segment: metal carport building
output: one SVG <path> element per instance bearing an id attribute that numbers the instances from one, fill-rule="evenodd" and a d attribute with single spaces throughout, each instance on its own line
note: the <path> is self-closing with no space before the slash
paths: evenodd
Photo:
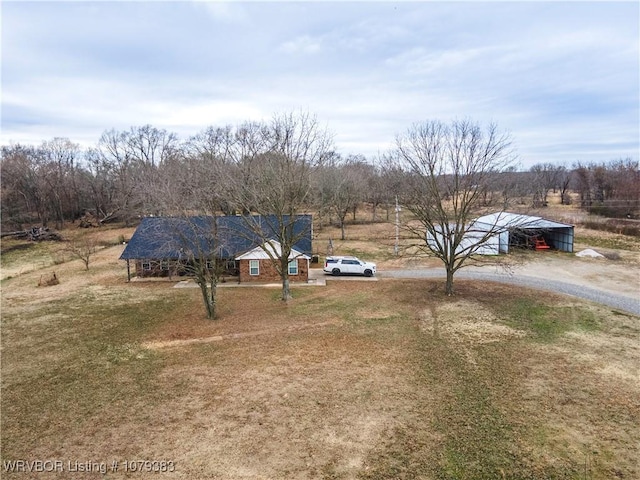
<path id="1" fill-rule="evenodd" d="M 545 219 L 541 217 L 505 212 L 499 212 L 479 217 L 473 221 L 472 230 L 479 231 L 492 231 L 496 233 L 483 245 L 485 252 L 491 254 L 508 253 L 510 246 L 520 246 L 527 243 L 531 238 L 540 237 L 552 248 L 560 251 L 572 253 L 574 241 L 574 226 Z"/>

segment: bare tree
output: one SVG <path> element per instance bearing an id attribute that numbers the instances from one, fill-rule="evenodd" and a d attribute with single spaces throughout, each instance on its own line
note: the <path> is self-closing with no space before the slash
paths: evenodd
<path id="1" fill-rule="evenodd" d="M 166 158 L 159 167 L 156 183 L 147 193 L 150 202 L 154 203 L 158 209 L 171 216 L 160 224 L 167 230 L 155 232 L 157 238 L 162 239 L 162 249 L 167 252 L 168 257 L 178 258 L 179 268 L 188 275 L 192 276 L 200 290 L 207 318 L 214 319 L 217 313 L 217 286 L 225 270 L 226 249 L 233 232 L 227 231 L 219 225 L 219 209 L 226 192 L 223 182 L 226 177 L 224 170 L 225 163 L 208 157 L 203 153 L 190 150 L 186 144 L 182 150 L 175 148 L 171 158 Z"/>
<path id="2" fill-rule="evenodd" d="M 386 221 L 390 221 L 390 211 L 395 210 L 395 205 L 396 199 L 400 198 L 407 184 L 407 173 L 400 165 L 395 156 L 395 151 L 384 155 L 379 156 L 378 160 L 381 170 L 381 179 L 385 210 L 386 212 Z"/>
<path id="3" fill-rule="evenodd" d="M 79 145 L 72 143 L 68 138 L 55 138 L 51 141 L 43 142 L 41 147 L 42 159 L 42 168 L 46 169 L 45 180 L 49 199 L 55 215 L 56 225 L 58 229 L 62 228 L 65 218 L 72 218 L 77 217 L 81 214 L 77 183 L 77 163 L 80 150 Z"/>
<path id="4" fill-rule="evenodd" d="M 571 205 L 571 198 L 568 190 L 571 183 L 572 176 L 572 172 L 565 167 L 567 166 L 559 166 L 558 169 L 557 187 L 560 193 L 561 205 Z"/>
<path id="5" fill-rule="evenodd" d="M 170 231 L 172 243 L 166 246 L 178 249 L 181 268 L 188 274 L 192 276 L 199 287 L 206 313 L 207 319 L 215 319 L 217 311 L 217 287 L 224 267 L 220 258 L 224 249 L 225 241 L 223 234 L 218 227 L 217 216 L 186 216 L 174 217 Z"/>
<path id="6" fill-rule="evenodd" d="M 616 202 L 617 210 L 625 216 L 631 218 L 640 206 L 640 163 L 628 157 L 626 158 L 617 160 L 610 162 L 609 167 L 611 171 L 612 183 L 615 187 L 612 195 Z"/>
<path id="7" fill-rule="evenodd" d="M 31 222 L 34 212 L 42 226 L 47 225 L 51 212 L 46 193 L 47 187 L 45 180 L 46 173 L 40 160 L 40 152 L 32 146 L 19 145 L 3 146 L 1 150 L 1 172 L 0 179 L 2 206 L 2 221 L 8 223 L 9 218 L 15 227 L 22 228 L 22 224 Z"/>
<path id="8" fill-rule="evenodd" d="M 407 226 L 413 235 L 421 240 L 423 248 L 441 260 L 446 268 L 446 295 L 454 294 L 454 274 L 465 265 L 490 237 L 496 234 L 498 227 L 489 225 L 479 230 L 472 221 L 475 215 L 481 213 L 486 206 L 482 205 L 481 197 L 486 185 L 494 179 L 494 174 L 505 169 L 513 160 L 509 135 L 500 133 L 494 124 L 483 130 L 479 125 L 466 120 L 446 124 L 436 121 L 415 124 L 403 135 L 397 137 L 396 156 L 411 176 L 407 181 L 403 205 L 417 218 L 418 226 Z"/>
<path id="9" fill-rule="evenodd" d="M 129 147 L 128 136 L 127 132 L 118 132 L 114 130 L 108 130 L 103 133 L 98 143 L 96 151 L 91 161 L 91 168 L 93 188 L 100 190 L 102 183 L 108 192 L 108 201 L 104 203 L 100 202 L 95 214 L 100 218 L 101 223 L 120 217 L 127 225 L 139 209 L 136 197 L 136 180 L 134 160 Z"/>
<path id="10" fill-rule="evenodd" d="M 341 240 L 345 240 L 345 222 L 347 214 L 355 209 L 360 203 L 364 197 L 366 186 L 367 177 L 363 176 L 363 165 L 356 159 L 352 158 L 348 158 L 345 162 L 324 166 L 323 170 L 322 181 L 323 203 L 336 215 L 341 231 Z"/>
<path id="11" fill-rule="evenodd" d="M 154 188 L 160 180 L 159 168 L 172 157 L 179 154 L 177 135 L 162 129 L 158 129 L 150 125 L 132 127 L 126 134 L 126 147 L 129 155 L 135 167 L 135 191 L 137 200 L 142 207 L 144 213 L 157 215 L 161 213 L 156 202 L 150 201 L 150 197 L 146 193 Z"/>
<path id="12" fill-rule="evenodd" d="M 71 240 L 64 250 L 70 254 L 74 258 L 79 259 L 85 264 L 85 270 L 89 270 L 90 258 L 96 252 L 97 246 L 95 240 L 85 235 L 81 239 Z"/>
<path id="13" fill-rule="evenodd" d="M 527 181 L 524 175 L 530 175 L 527 173 L 518 172 L 515 166 L 510 166 L 501 172 L 497 173 L 494 178 L 494 182 L 491 188 L 491 190 L 499 194 L 499 201 L 505 209 L 512 203 L 517 202 L 524 204 L 528 200 L 528 196 L 530 192 Z"/>
<path id="14" fill-rule="evenodd" d="M 89 194 L 89 198 L 88 202 L 92 212 L 100 224 L 104 223 L 116 218 L 119 210 L 118 199 L 118 192 L 116 180 L 116 176 L 111 164 L 103 157 L 98 149 L 94 148 L 90 148 L 85 152 L 86 178 Z"/>
<path id="15" fill-rule="evenodd" d="M 368 169 L 364 172 L 365 176 L 364 179 L 366 183 L 364 187 L 364 200 L 370 204 L 372 208 L 371 221 L 375 223 L 378 219 L 378 207 L 384 204 L 387 200 L 388 191 L 386 191 L 383 177 L 379 168 L 373 165 L 368 165 Z"/>
<path id="16" fill-rule="evenodd" d="M 97 213 L 103 222 L 120 216 L 126 223 L 137 214 L 161 214 L 157 203 L 151 200 L 149 194 L 161 180 L 159 170 L 162 165 L 180 152 L 177 135 L 148 125 L 131 128 L 127 131 L 108 130 L 104 132 L 98 143 L 97 151 L 92 153 L 91 164 L 92 182 L 94 187 L 104 185 L 105 180 L 109 181 L 110 201 L 102 206 L 103 210 Z"/>
<path id="17" fill-rule="evenodd" d="M 228 181 L 231 176 L 231 168 L 238 160 L 239 150 L 232 126 L 220 127 L 211 126 L 189 139 L 183 147 L 187 160 L 187 167 L 192 172 L 198 172 L 200 179 L 204 178 L 216 186 L 212 191 L 214 199 L 207 199 L 209 210 L 218 210 L 227 215 L 235 215 L 235 207 L 233 203 L 233 182 Z M 211 190 L 205 188 L 200 194 L 207 196 Z M 216 178 L 211 178 L 213 173 Z"/>
<path id="18" fill-rule="evenodd" d="M 261 239 L 264 252 L 268 255 L 282 280 L 282 301 L 288 301 L 291 297 L 288 270 L 288 265 L 295 245 L 303 234 L 296 226 L 297 217 L 312 201 L 311 173 L 321 166 L 332 153 L 332 141 L 330 135 L 320 127 L 316 118 L 306 113 L 289 113 L 275 116 L 268 124 L 245 124 L 237 130 L 237 142 L 239 150 L 237 168 L 229 181 L 233 181 L 236 203 L 244 213 L 243 217 L 250 230 Z"/>
<path id="19" fill-rule="evenodd" d="M 581 207 L 590 207 L 592 203 L 592 193 L 591 195 L 592 184 L 591 173 L 587 165 L 582 164 L 581 162 L 574 163 L 573 172 L 573 177 L 574 187 L 577 191 L 580 197 Z"/>
<path id="20" fill-rule="evenodd" d="M 160 130 L 150 125 L 143 125 L 145 126 L 133 127 L 127 133 L 127 145 L 130 151 L 131 157 L 144 165 L 152 168 L 158 166 L 173 154 L 178 144 L 178 139 L 176 134 L 168 132 L 164 129 Z"/>
<path id="21" fill-rule="evenodd" d="M 2 208 L 9 207 L 9 212 L 22 217 L 22 220 L 30 221 L 30 216 L 34 211 L 44 227 L 50 219 L 54 218 L 59 229 L 66 218 L 74 219 L 80 215 L 81 194 L 80 181 L 80 169 L 78 165 L 79 149 L 78 145 L 71 143 L 68 139 L 54 138 L 38 147 L 14 145 L 2 148 Z"/>
<path id="22" fill-rule="evenodd" d="M 548 201 L 547 199 L 549 191 L 551 190 L 555 191 L 560 184 L 564 167 L 555 165 L 551 163 L 541 163 L 531 167 L 530 171 L 533 175 L 533 180 L 532 184 L 533 190 L 533 207 L 542 207 L 547 206 Z"/>
<path id="23" fill-rule="evenodd" d="M 586 164 L 579 162 L 575 163 L 572 175 L 573 185 L 580 197 L 582 207 L 587 209 L 592 213 L 604 214 L 610 216 L 624 216 L 633 217 L 640 201 L 640 190 L 638 186 L 640 179 L 640 171 L 638 167 L 638 161 L 629 158 L 603 163 L 594 163 Z"/>

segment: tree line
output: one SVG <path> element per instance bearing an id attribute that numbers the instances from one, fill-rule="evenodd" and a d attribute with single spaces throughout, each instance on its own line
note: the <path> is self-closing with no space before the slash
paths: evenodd
<path id="1" fill-rule="evenodd" d="M 374 159 L 355 154 L 344 157 L 336 151 L 332 134 L 307 112 L 276 114 L 269 121 L 245 122 L 236 126 L 211 126 L 183 141 L 174 133 L 148 125 L 121 131 L 105 130 L 95 147 L 85 149 L 65 138 L 55 138 L 38 146 L 10 145 L 1 147 L 1 200 L 3 229 L 37 222 L 43 225 L 82 221 L 88 215 L 98 223 L 118 221 L 130 224 L 143 216 L 173 216 L 187 219 L 194 215 L 239 214 L 251 224 L 252 213 L 277 219 L 271 229 L 277 238 L 264 238 L 264 248 L 282 279 L 282 300 L 290 299 L 287 265 L 296 240 L 290 220 L 301 213 L 314 212 L 320 226 L 327 221 L 338 223 L 344 240 L 346 219 L 364 202 L 371 206 L 371 221 L 376 221 L 383 210 L 387 220 L 397 201 L 411 213 L 416 222 L 404 226 L 422 249 L 442 260 L 447 272 L 446 294 L 453 294 L 453 276 L 457 270 L 477 260 L 476 251 L 505 225 L 475 227 L 473 221 L 479 214 L 506 210 L 516 203 L 538 207 L 546 206 L 550 191 L 559 192 L 562 204 L 578 201 L 583 208 L 601 208 L 622 216 L 637 216 L 640 199 L 638 160 L 627 159 L 598 164 L 576 163 L 571 167 L 549 163 L 536 164 L 527 171 L 518 170 L 510 136 L 499 131 L 496 125 L 481 126 L 469 120 L 451 122 L 429 121 L 414 124 L 396 137 L 395 145 Z M 207 250 L 193 253 L 194 273 L 201 288 L 209 317 L 215 317 L 215 292 L 219 272 Z M 255 234 L 261 234 L 261 226 L 255 225 Z"/>
<path id="2" fill-rule="evenodd" d="M 148 125 L 133 127 L 124 131 L 106 130 L 93 148 L 82 148 L 67 138 L 55 138 L 36 146 L 16 144 L 1 146 L 1 201 L 3 229 L 19 229 L 36 223 L 45 226 L 54 225 L 60 229 L 65 222 L 78 222 L 87 212 L 100 223 L 117 221 L 129 224 L 141 216 L 171 214 L 171 206 L 162 198 L 158 201 L 159 191 L 164 197 L 169 189 L 173 200 L 181 189 L 191 190 L 189 183 L 203 196 L 214 187 L 218 191 L 216 205 L 220 211 L 229 214 L 238 212 L 231 192 L 238 181 L 251 183 L 258 193 L 265 180 L 265 153 L 270 149 L 264 123 L 247 122 L 238 126 L 210 127 L 183 141 L 174 133 Z M 577 202 L 581 207 L 610 216 L 635 216 L 640 202 L 638 161 L 628 158 L 602 163 L 575 162 L 571 167 L 550 163 L 536 164 L 526 172 L 513 168 L 500 173 L 484 196 L 503 194 L 534 207 L 546 206 L 550 192 L 559 192 L 562 204 Z M 318 213 L 320 218 L 334 221 L 343 231 L 350 214 L 354 219 L 357 206 L 365 203 L 371 206 L 371 220 L 388 219 L 398 197 L 402 197 L 409 172 L 399 167 L 392 154 L 387 153 L 371 158 L 355 154 L 343 156 L 335 151 L 329 133 L 325 132 L 323 152 L 309 171 L 310 193 L 305 198 L 305 207 Z"/>

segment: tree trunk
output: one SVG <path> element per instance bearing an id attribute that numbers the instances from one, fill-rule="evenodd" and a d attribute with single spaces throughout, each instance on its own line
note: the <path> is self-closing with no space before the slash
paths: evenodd
<path id="1" fill-rule="evenodd" d="M 210 286 L 205 278 L 197 278 L 196 281 L 199 285 L 205 306 L 207 317 L 209 319 L 214 319 L 216 311 L 216 283 L 215 278 L 211 280 Z"/>
<path id="2" fill-rule="evenodd" d="M 206 283 L 199 279 L 198 278 L 197 282 L 200 288 L 203 300 L 205 307 L 207 318 L 210 319 L 212 318 L 212 314 L 211 307 L 209 300 L 208 288 Z"/>
<path id="3" fill-rule="evenodd" d="M 445 292 L 447 296 L 452 296 L 454 293 L 453 285 L 454 277 L 454 273 L 453 269 L 449 266 L 447 264 L 446 269 L 446 281 Z"/>
<path id="4" fill-rule="evenodd" d="M 562 205 L 569 205 L 571 201 L 568 201 L 568 194 L 567 190 L 568 188 L 568 184 L 563 183 L 560 188 L 560 192 L 561 202 Z"/>
<path id="5" fill-rule="evenodd" d="M 209 307 L 208 312 L 210 312 L 210 316 L 208 318 L 212 319 L 216 319 L 216 302 L 217 284 L 217 280 L 214 276 L 210 281 L 209 292 Z"/>
<path id="6" fill-rule="evenodd" d="M 291 250 L 290 248 L 283 248 L 279 260 L 280 270 L 278 273 L 280 274 L 282 282 L 282 294 L 281 299 L 283 302 L 287 302 L 293 298 L 291 294 L 290 288 L 289 271 L 288 267 Z"/>
<path id="7" fill-rule="evenodd" d="M 343 242 L 346 238 L 345 237 L 345 224 L 344 220 L 341 220 L 340 224 L 341 230 L 341 239 Z"/>
<path id="8" fill-rule="evenodd" d="M 290 282 L 288 276 L 288 272 L 284 274 L 283 273 L 282 284 L 282 301 L 284 302 L 288 302 L 292 297 L 290 290 Z"/>

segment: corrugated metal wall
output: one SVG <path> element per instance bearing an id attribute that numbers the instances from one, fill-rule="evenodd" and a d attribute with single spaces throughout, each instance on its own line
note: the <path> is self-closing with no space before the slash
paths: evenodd
<path id="1" fill-rule="evenodd" d="M 554 228 L 544 231 L 542 234 L 546 241 L 552 248 L 565 252 L 573 253 L 574 233 L 574 227 L 565 227 L 563 228 Z"/>

